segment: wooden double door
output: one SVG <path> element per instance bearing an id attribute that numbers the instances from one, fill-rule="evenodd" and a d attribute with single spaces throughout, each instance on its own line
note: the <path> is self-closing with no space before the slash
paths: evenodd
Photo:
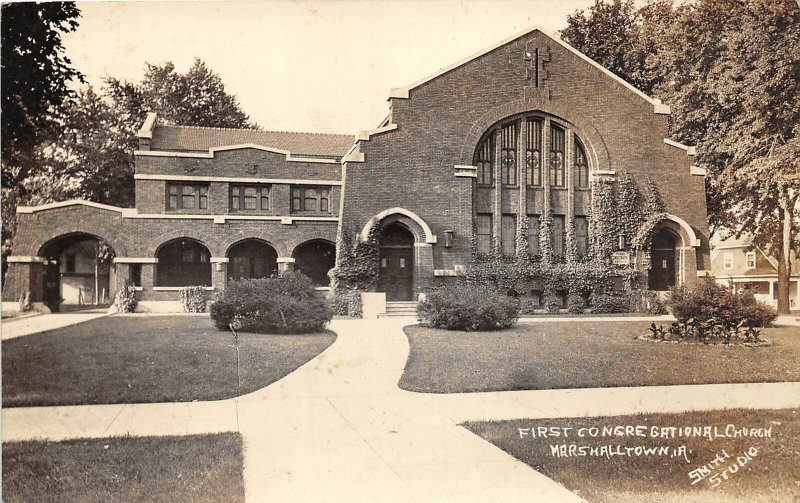
<path id="1" fill-rule="evenodd" d="M 676 284 L 676 251 L 673 249 L 655 249 L 651 251 L 651 268 L 649 272 L 649 289 L 655 291 L 667 291 Z"/>
<path id="2" fill-rule="evenodd" d="M 378 283 L 378 291 L 385 292 L 387 301 L 413 301 L 413 280 L 414 258 L 414 248 L 406 246 L 382 247 L 380 251 L 380 269 Z"/>

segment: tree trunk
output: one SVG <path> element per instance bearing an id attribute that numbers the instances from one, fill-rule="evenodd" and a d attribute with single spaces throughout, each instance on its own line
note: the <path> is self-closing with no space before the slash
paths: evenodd
<path id="1" fill-rule="evenodd" d="M 792 209 L 793 203 L 787 198 L 781 202 L 782 233 L 781 240 L 781 247 L 778 254 L 778 281 L 777 286 L 778 314 L 789 314 L 790 310 L 790 289 L 791 267 L 791 237 L 792 218 L 793 214 Z"/>

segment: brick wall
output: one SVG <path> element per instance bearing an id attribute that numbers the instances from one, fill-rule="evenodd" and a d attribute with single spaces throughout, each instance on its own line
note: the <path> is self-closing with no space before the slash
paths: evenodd
<path id="1" fill-rule="evenodd" d="M 584 143 L 592 170 L 615 170 L 619 176 L 631 172 L 643 187 L 644 177 L 651 177 L 658 186 L 669 212 L 686 220 L 694 229 L 702 244 L 695 259 L 698 269 L 708 269 L 708 231 L 703 177 L 691 176 L 686 151 L 666 144 L 668 115 L 655 115 L 653 105 L 540 32 L 533 32 L 411 90 L 409 99 L 391 98 L 392 118 L 398 129 L 376 135 L 359 145 L 366 162 L 347 164 L 345 203 L 342 224 L 354 234 L 374 215 L 395 205 L 417 213 L 441 239 L 442 230 L 454 229 L 454 247 L 446 251 L 441 245 L 433 245 L 434 267 L 438 269 L 469 261 L 473 208 L 470 179 L 453 177 L 454 164 L 472 164 L 474 151 L 485 131 L 504 118 L 524 112 L 538 111 L 565 119 Z M 543 88 L 533 88 L 525 73 L 530 62 L 524 60 L 526 45 L 550 52 Z M 486 205 L 485 196 L 478 195 L 477 205 Z M 691 281 L 695 275 L 689 271 L 686 280 Z M 586 208 L 587 202 L 582 199 L 577 203 Z"/>

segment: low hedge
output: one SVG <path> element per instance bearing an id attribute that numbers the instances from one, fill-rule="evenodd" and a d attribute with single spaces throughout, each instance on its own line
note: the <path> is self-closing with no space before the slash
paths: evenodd
<path id="1" fill-rule="evenodd" d="M 431 327 L 452 330 L 475 331 L 488 331 L 502 329 L 513 326 L 519 317 L 520 305 L 518 300 L 506 295 L 488 286 L 468 285 L 462 283 L 439 288 L 429 293 L 425 299 L 418 305 L 418 316 L 423 325 Z"/>
<path id="2" fill-rule="evenodd" d="M 286 334 L 293 334 L 319 332 L 332 320 L 333 312 L 325 300 L 315 297 L 313 283 L 309 278 L 298 272 L 290 272 L 274 278 L 231 280 L 222 295 L 211 307 L 211 317 L 218 329 L 227 330 L 231 324 L 244 331 Z"/>

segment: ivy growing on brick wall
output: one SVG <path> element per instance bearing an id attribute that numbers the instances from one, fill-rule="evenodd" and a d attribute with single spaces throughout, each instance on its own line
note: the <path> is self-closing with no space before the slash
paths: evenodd
<path id="1" fill-rule="evenodd" d="M 466 280 L 478 284 L 492 283 L 501 290 L 513 296 L 524 297 L 535 291 L 541 292 L 541 306 L 534 306 L 523 300 L 523 312 L 530 312 L 534 307 L 543 308 L 550 312 L 557 312 L 563 305 L 562 297 L 558 292 L 566 292 L 566 308 L 571 312 L 579 312 L 586 307 L 587 299 L 601 299 L 605 309 L 636 310 L 647 309 L 655 302 L 654 296 L 642 291 L 642 272 L 626 266 L 613 265 L 611 259 L 621 235 L 634 251 L 646 252 L 653 228 L 667 216 L 655 183 L 648 179 L 644 194 L 641 193 L 633 177 L 627 174 L 616 183 L 611 177 L 599 177 L 592 181 L 592 204 L 589 222 L 590 240 L 588 254 L 578 256 L 574 225 L 565 225 L 565 253 L 562 258 L 553 255 L 552 234 L 553 219 L 549 211 L 545 211 L 539 222 L 539 255 L 534 257 L 529 252 L 527 219 L 522 218 L 517 226 L 516 257 L 503 257 L 495 243 L 488 257 L 477 254 L 476 239 L 473 235 L 473 260 L 468 269 Z"/>
<path id="2" fill-rule="evenodd" d="M 372 290 L 376 285 L 379 273 L 379 245 L 381 229 L 380 225 L 374 225 L 371 229 L 366 240 L 358 242 L 353 245 L 353 241 L 346 229 L 342 230 L 339 242 L 339 251 L 337 255 L 337 266 L 330 272 L 333 294 L 333 308 L 335 313 L 340 315 L 361 316 L 360 296 L 356 302 L 356 299 L 360 292 Z"/>

